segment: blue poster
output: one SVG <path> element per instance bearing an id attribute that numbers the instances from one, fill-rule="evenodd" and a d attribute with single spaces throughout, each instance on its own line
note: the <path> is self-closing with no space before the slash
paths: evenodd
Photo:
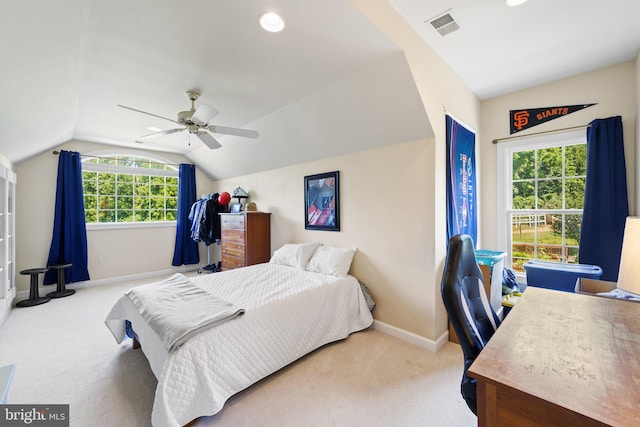
<path id="1" fill-rule="evenodd" d="M 447 115 L 446 120 L 447 164 L 447 194 L 447 241 L 456 234 L 466 234 L 472 237 L 475 245 L 477 241 L 477 198 L 475 150 L 475 134 Z"/>

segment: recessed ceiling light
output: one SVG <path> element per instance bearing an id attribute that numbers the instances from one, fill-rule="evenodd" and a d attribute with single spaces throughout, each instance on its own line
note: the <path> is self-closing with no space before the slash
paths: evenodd
<path id="1" fill-rule="evenodd" d="M 506 0 L 506 5 L 512 7 L 518 6 L 526 2 L 528 0 Z"/>
<path id="2" fill-rule="evenodd" d="M 161 129 L 157 127 L 147 127 L 147 130 L 155 132 L 158 132 L 162 130 L 163 129 Z"/>
<path id="3" fill-rule="evenodd" d="M 285 23 L 282 17 L 277 14 L 272 12 L 268 12 L 260 16 L 259 21 L 260 24 L 263 29 L 269 32 L 279 32 L 283 30 Z"/>

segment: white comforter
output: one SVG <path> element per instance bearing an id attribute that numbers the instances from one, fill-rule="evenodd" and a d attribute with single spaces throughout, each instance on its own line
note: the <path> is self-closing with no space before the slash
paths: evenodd
<path id="1" fill-rule="evenodd" d="M 157 427 L 183 425 L 198 417 L 218 413 L 229 397 L 326 343 L 345 338 L 351 333 L 371 326 L 372 318 L 357 280 L 350 276 L 342 278 L 304 271 L 291 267 L 272 264 L 260 264 L 254 266 L 198 277 L 193 280 L 197 285 L 223 299 L 245 309 L 245 314 L 196 335 L 175 351 L 167 352 L 160 339 L 144 321 L 128 298 L 122 298 L 117 302 L 108 319 L 115 337 L 124 337 L 124 320 L 129 320 L 139 337 L 143 350 L 158 381 L 151 422 Z"/>

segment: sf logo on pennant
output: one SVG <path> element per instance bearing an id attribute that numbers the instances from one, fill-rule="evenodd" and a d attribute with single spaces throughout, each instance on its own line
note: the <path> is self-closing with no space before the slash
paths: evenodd
<path id="1" fill-rule="evenodd" d="M 527 126 L 529 122 L 529 112 L 527 111 L 519 111 L 515 113 L 514 113 L 513 117 L 514 123 L 513 121 L 513 125 L 518 131 L 522 130 L 522 128 Z"/>

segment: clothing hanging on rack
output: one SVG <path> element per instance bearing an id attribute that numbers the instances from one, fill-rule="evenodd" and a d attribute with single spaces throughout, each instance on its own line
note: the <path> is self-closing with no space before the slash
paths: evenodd
<path id="1" fill-rule="evenodd" d="M 203 270 L 209 272 L 216 272 L 221 270 L 221 263 L 211 263 L 210 254 L 210 244 L 215 243 L 220 244 L 221 230 L 220 213 L 226 212 L 226 205 L 222 205 L 218 203 L 219 193 L 204 194 L 200 199 L 193 204 L 191 208 L 189 218 L 192 222 L 191 231 L 191 238 L 197 242 L 203 242 L 207 246 L 208 256 L 208 264 L 197 272 L 199 273 Z"/>
<path id="2" fill-rule="evenodd" d="M 191 238 L 197 242 L 203 241 L 208 246 L 221 236 L 220 216 L 218 214 L 226 211 L 226 205 L 220 205 L 218 202 L 219 193 L 212 193 L 203 196 L 193 204 L 190 211 L 189 218 L 192 222 L 191 231 Z"/>
<path id="3" fill-rule="evenodd" d="M 204 210 L 203 220 L 200 226 L 200 239 L 208 246 L 221 238 L 221 219 L 219 213 L 225 212 L 225 206 L 218 203 L 218 193 L 216 193 L 214 197 L 208 200 L 205 205 Z"/>

